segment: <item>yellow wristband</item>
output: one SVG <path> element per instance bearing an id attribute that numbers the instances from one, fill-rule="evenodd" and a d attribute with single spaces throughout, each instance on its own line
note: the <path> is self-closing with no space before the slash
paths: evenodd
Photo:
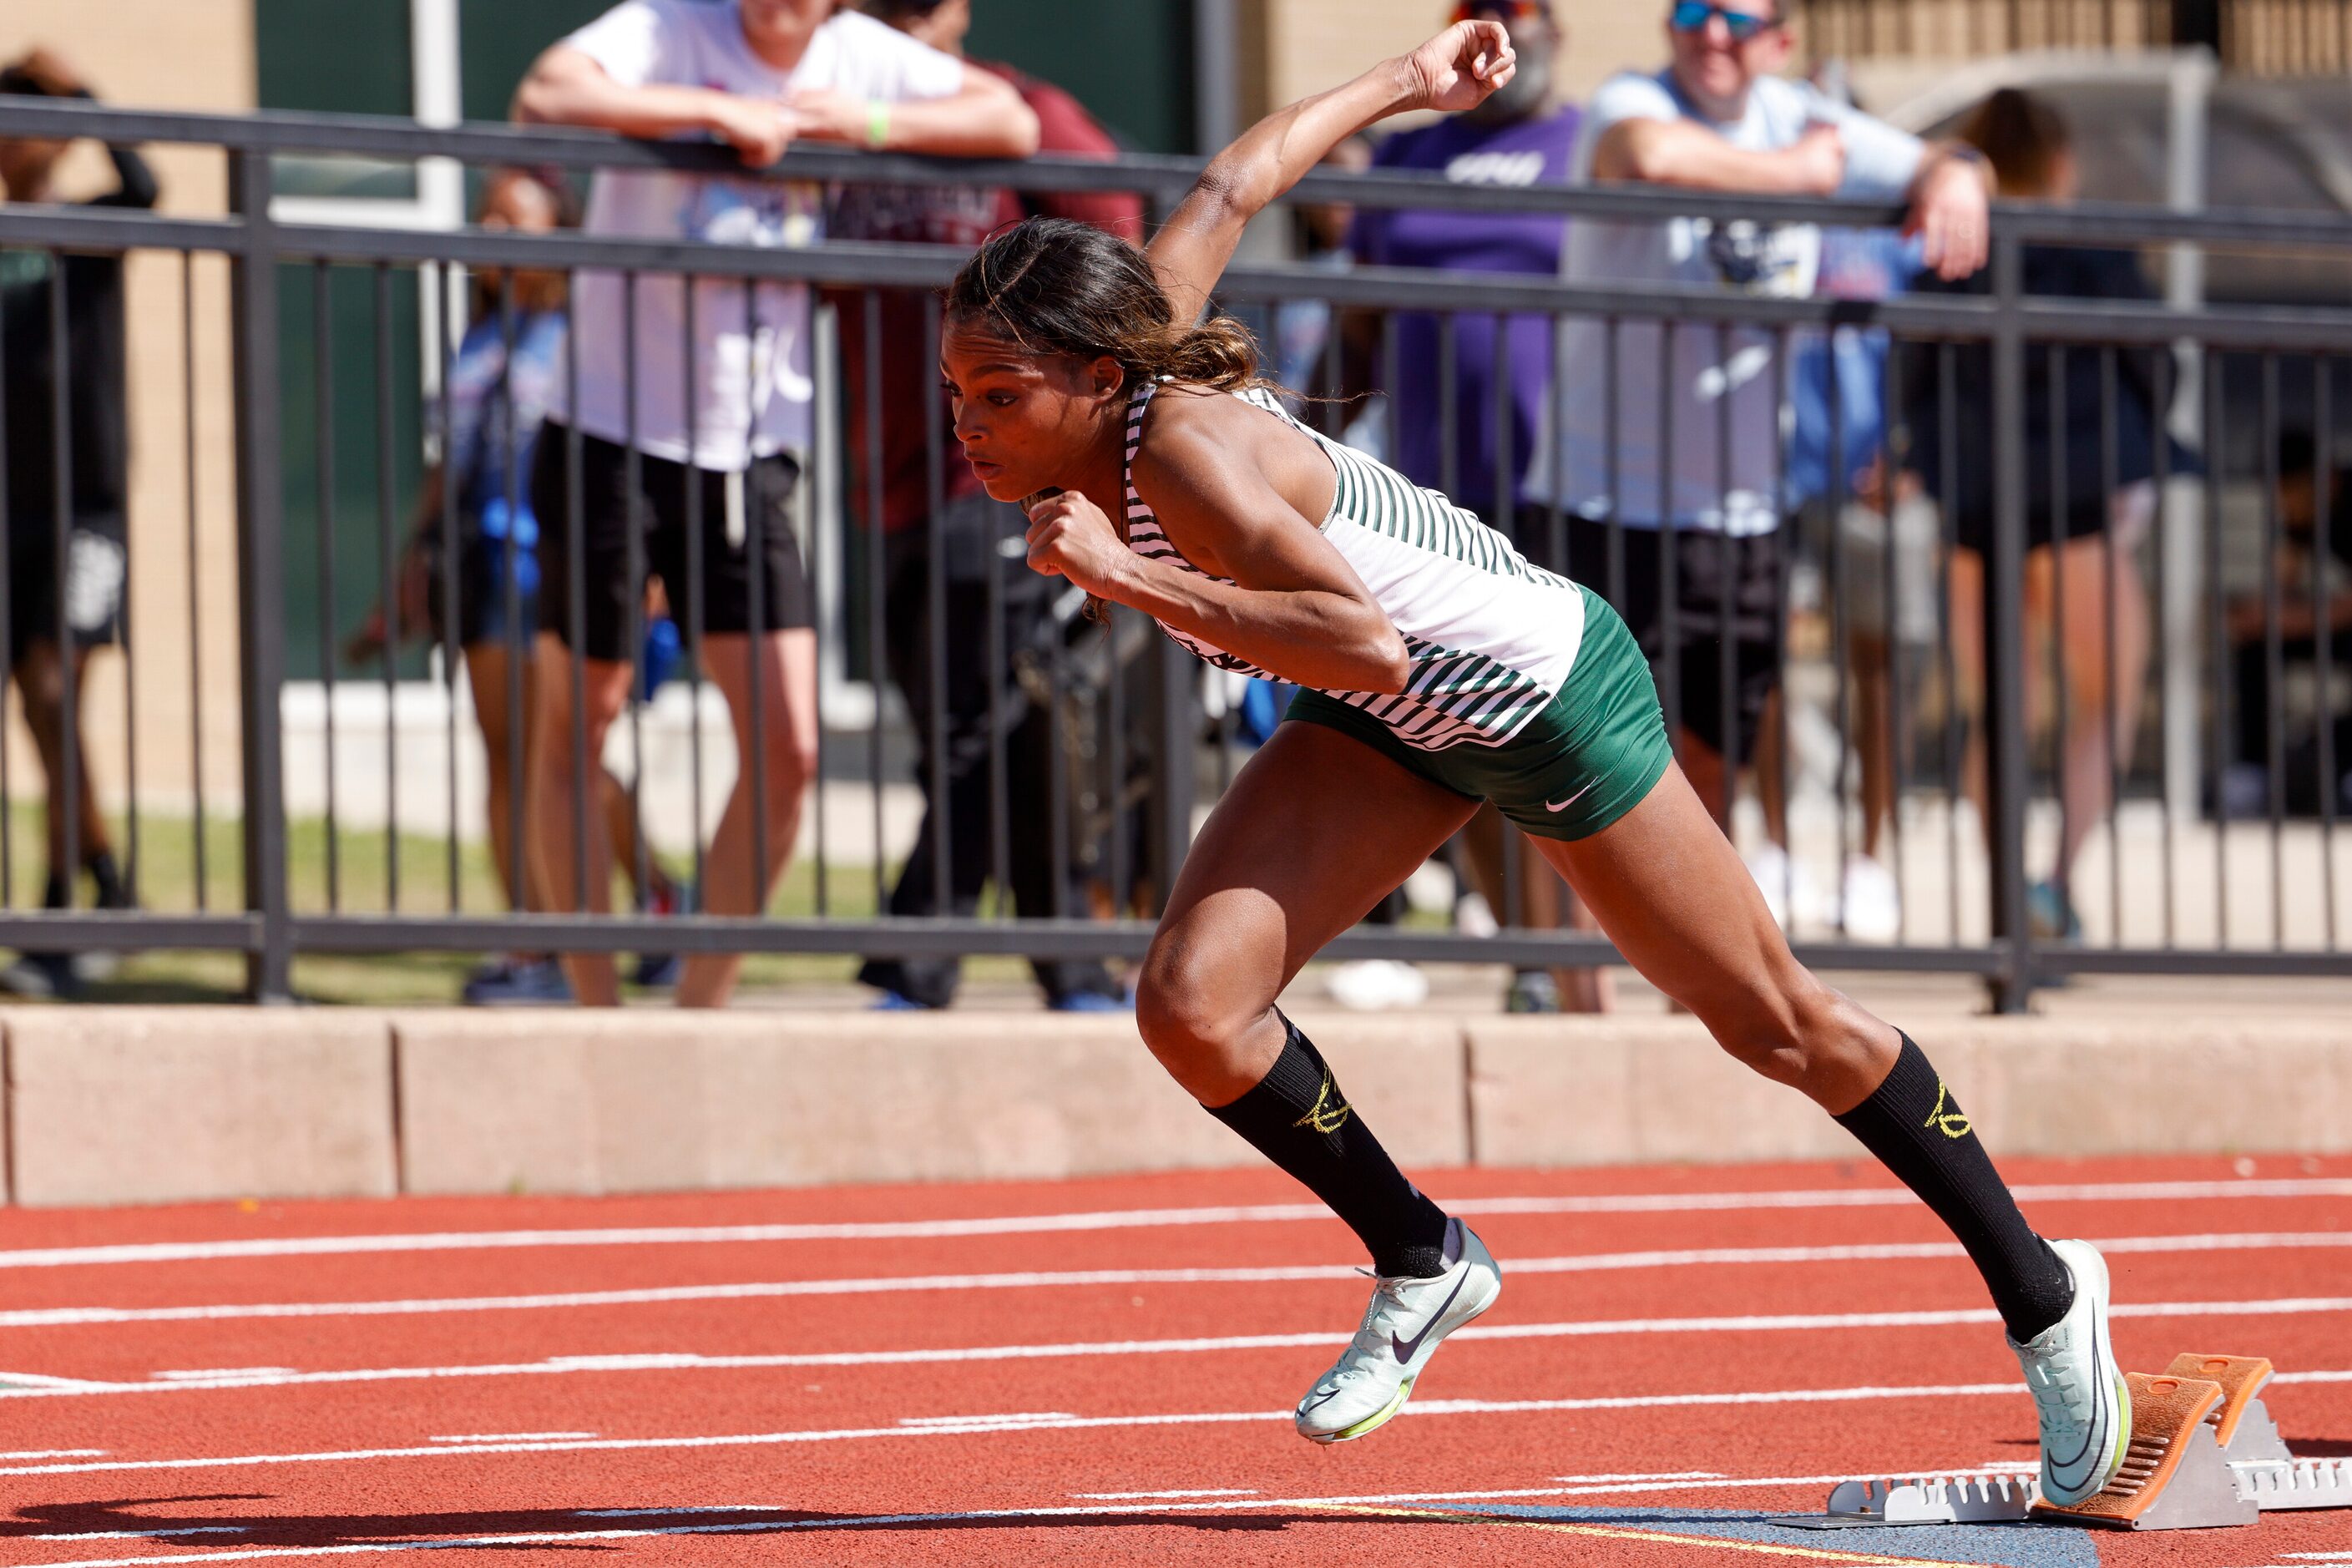
<path id="1" fill-rule="evenodd" d="M 890 104 L 877 100 L 867 104 L 866 141 L 869 149 L 879 151 L 887 147 L 891 122 Z"/>

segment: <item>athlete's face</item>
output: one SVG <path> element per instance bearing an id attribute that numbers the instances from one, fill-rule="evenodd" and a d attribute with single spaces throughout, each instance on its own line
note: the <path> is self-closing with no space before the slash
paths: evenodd
<path id="1" fill-rule="evenodd" d="M 952 406 L 955 437 L 989 495 L 999 500 L 1018 501 L 1042 489 L 1071 487 L 1088 455 L 1098 447 L 1108 425 L 1120 417 L 1125 377 L 1118 362 L 1106 356 L 1093 361 L 1030 353 L 989 331 L 950 324 L 943 337 L 940 367 Z"/>

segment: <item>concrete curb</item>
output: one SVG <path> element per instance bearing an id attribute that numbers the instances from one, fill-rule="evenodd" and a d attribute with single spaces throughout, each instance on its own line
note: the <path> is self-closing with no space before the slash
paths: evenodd
<path id="1" fill-rule="evenodd" d="M 502 1193 L 598 1194 L 919 1180 L 1006 1180 L 1239 1165 L 1254 1157 L 1165 1078 L 1124 1018 L 1023 1014 L 484 1014 L 456 1010 L 0 1009 L 0 1166 L 8 1202 L 29 1205 L 150 1203 L 247 1197 Z M 1407 1167 L 1701 1163 L 1850 1157 L 1859 1151 L 1835 1122 L 1725 1057 L 1690 1019 L 1329 1015 L 1299 1019 L 1333 1062 L 1362 1118 Z M 2335 1152 L 2352 1150 L 2352 1030 L 2328 1018 L 2174 1016 L 2092 1021 L 1979 1018 L 1944 1024 L 1925 1044 L 1996 1152 L 2059 1156 L 2151 1152 Z"/>

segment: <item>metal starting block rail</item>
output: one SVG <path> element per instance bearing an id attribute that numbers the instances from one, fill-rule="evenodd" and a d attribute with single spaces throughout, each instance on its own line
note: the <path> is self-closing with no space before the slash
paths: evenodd
<path id="1" fill-rule="evenodd" d="M 2272 1363 L 2263 1358 L 2181 1354 L 2160 1374 L 2127 1373 L 2134 1424 L 2125 1464 L 2105 1489 L 2078 1504 L 2057 1505 L 2041 1501 L 2034 1476 L 1989 1473 L 1845 1481 L 1832 1489 L 1821 1526 L 1831 1527 L 2037 1521 L 2147 1531 L 2252 1524 L 2263 1511 L 2352 1507 L 2352 1459 L 2299 1459 L 2293 1456 L 2258 1393 L 2273 1373 Z"/>

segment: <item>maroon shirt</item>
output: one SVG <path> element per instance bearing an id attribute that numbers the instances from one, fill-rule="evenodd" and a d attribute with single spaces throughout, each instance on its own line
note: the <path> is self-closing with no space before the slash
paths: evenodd
<path id="1" fill-rule="evenodd" d="M 1050 216 L 1087 222 L 1139 244 L 1143 205 L 1137 195 L 1112 193 L 1019 194 L 1005 188 L 859 185 L 843 188 L 828 224 L 828 234 L 845 239 L 948 245 L 972 251 L 996 228 L 1027 216 Z M 938 363 L 926 333 L 926 297 L 917 290 L 877 290 L 880 321 L 880 389 L 884 529 L 893 532 L 919 523 L 930 509 L 926 401 L 940 397 Z M 839 306 L 847 409 L 845 489 L 856 514 L 866 521 L 871 495 L 866 310 L 861 293 L 837 289 L 828 296 Z M 1040 152 L 1109 159 L 1119 150 L 1111 136 L 1066 91 L 1002 65 L 968 62 L 1010 81 L 1041 121 Z M 943 405 L 940 414 L 945 498 L 953 500 L 978 492 L 982 485 L 954 444 L 950 419 Z"/>

